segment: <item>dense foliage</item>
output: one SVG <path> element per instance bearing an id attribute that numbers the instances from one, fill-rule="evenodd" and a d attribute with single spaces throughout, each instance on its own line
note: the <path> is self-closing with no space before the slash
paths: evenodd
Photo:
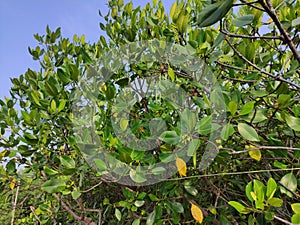
<path id="1" fill-rule="evenodd" d="M 10 97 L 0 100 L 0 144 L 1 150 L 0 183 L 0 224 L 197 224 L 300 224 L 299 176 L 300 172 L 300 87 L 299 54 L 300 0 L 275 0 L 241 1 L 223 0 L 217 1 L 203 0 L 175 1 L 168 13 L 160 1 L 154 0 L 143 8 L 135 8 L 131 2 L 126 4 L 121 0 L 108 0 L 109 10 L 107 15 L 100 15 L 106 23 L 100 23 L 100 27 L 108 36 L 100 36 L 98 43 L 86 43 L 84 36 L 74 35 L 73 41 L 61 36 L 60 27 L 53 32 L 48 26 L 44 35 L 34 34 L 39 46 L 28 49 L 34 60 L 40 61 L 41 70 L 37 71 L 29 70 L 19 77 L 11 79 L 13 86 L 10 91 Z M 145 84 L 146 80 L 151 91 L 147 92 Z"/>

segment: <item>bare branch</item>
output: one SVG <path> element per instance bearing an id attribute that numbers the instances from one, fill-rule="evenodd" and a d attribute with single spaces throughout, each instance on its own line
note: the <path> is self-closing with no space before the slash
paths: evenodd
<path id="1" fill-rule="evenodd" d="M 295 224 L 294 224 L 277 216 L 275 215 L 274 214 L 274 219 L 275 219 L 285 224 L 290 225 L 297 225 Z"/>

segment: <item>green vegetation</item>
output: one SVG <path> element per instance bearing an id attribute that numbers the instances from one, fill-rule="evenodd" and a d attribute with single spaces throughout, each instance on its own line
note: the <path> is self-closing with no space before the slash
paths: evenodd
<path id="1" fill-rule="evenodd" d="M 86 43 L 84 37 L 74 36 L 73 40 L 62 37 L 59 28 L 52 32 L 48 26 L 44 35 L 34 34 L 39 46 L 28 50 L 34 60 L 40 61 L 40 71 L 29 70 L 18 78 L 12 78 L 11 97 L 0 100 L 0 146 L 3 150 L 0 155 L 1 162 L 0 171 L 0 224 L 133 224 L 222 224 L 300 224 L 300 202 L 299 191 L 300 177 L 300 105 L 299 54 L 300 0 L 214 1 L 203 0 L 176 1 L 167 13 L 161 1 L 154 0 L 143 8 L 135 7 L 132 3 L 124 4 L 123 0 L 109 0 L 109 15 L 101 15 L 106 21 L 99 26 L 108 36 L 100 36 L 98 43 Z M 150 91 L 146 97 L 145 80 L 149 83 Z M 196 60 L 196 64 L 185 64 L 186 60 Z M 184 102 L 188 99 L 191 103 L 187 107 Z M 130 56 L 124 64 L 121 59 Z M 131 87 L 135 92 L 130 92 L 127 87 Z M 196 73 L 200 68 L 203 74 Z"/>

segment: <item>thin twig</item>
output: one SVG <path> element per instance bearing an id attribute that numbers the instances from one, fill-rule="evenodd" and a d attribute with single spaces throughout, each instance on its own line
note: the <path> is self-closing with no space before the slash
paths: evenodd
<path id="1" fill-rule="evenodd" d="M 80 192 L 85 193 L 89 192 L 97 187 L 103 183 L 102 181 L 92 187 L 86 190 Z"/>
<path id="2" fill-rule="evenodd" d="M 251 151 L 252 150 L 263 150 L 261 149 L 270 150 L 285 150 L 300 151 L 300 148 L 287 147 L 281 146 L 255 146 L 257 147 L 246 149 L 248 150 L 238 151 L 232 151 L 230 154 L 232 155 L 239 154 Z"/>
<path id="3" fill-rule="evenodd" d="M 220 29 L 220 32 L 228 36 L 238 38 L 255 39 L 272 39 L 272 40 L 276 39 L 283 40 L 283 37 L 281 36 L 261 36 L 249 35 L 235 34 L 228 31 L 226 27 L 226 20 L 224 20 L 222 29 Z"/>
<path id="4" fill-rule="evenodd" d="M 265 10 L 253 4 L 253 2 L 250 2 L 250 3 L 244 0 L 241 0 L 241 2 L 247 5 L 252 5 L 250 6 L 258 10 L 263 11 Z"/>
<path id="5" fill-rule="evenodd" d="M 32 206 L 30 206 L 30 209 L 38 222 L 41 224 L 42 224 L 41 220 L 39 218 L 36 214 L 35 212 L 35 208 Z"/>
<path id="6" fill-rule="evenodd" d="M 12 212 L 11 225 L 15 224 L 14 223 L 15 214 L 18 197 L 19 191 L 20 186 L 18 185 L 17 185 L 15 198 L 13 204 Z"/>
<path id="7" fill-rule="evenodd" d="M 172 178 L 168 179 L 168 181 L 169 181 L 188 180 L 189 179 L 208 177 L 225 176 L 237 175 L 248 174 L 262 173 L 271 172 L 291 171 L 300 171 L 300 168 L 288 168 L 284 169 L 270 169 L 249 171 L 233 172 L 229 172 L 210 174 L 204 174 L 191 176 Z"/>
<path id="8" fill-rule="evenodd" d="M 290 225 L 297 225 L 295 224 L 294 224 L 277 216 L 275 215 L 274 214 L 274 219 L 275 219 L 285 224 Z"/>

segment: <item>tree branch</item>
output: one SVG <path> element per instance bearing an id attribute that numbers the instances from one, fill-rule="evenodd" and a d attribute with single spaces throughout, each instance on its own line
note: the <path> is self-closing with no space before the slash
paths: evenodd
<path id="1" fill-rule="evenodd" d="M 298 89 L 300 89 L 300 86 L 288 80 L 287 80 L 280 76 L 276 76 L 260 68 L 249 60 L 236 49 L 230 42 L 226 37 L 225 40 L 228 44 L 238 56 L 254 68 L 260 72 L 269 76 L 275 79 L 276 80 L 284 82 L 289 84 L 297 88 Z"/>
<path id="2" fill-rule="evenodd" d="M 278 18 L 276 14 L 276 12 L 272 5 L 270 0 L 266 0 L 266 4 L 264 1 L 264 0 L 259 0 L 259 2 L 268 14 L 272 19 L 279 30 L 285 41 L 288 45 L 294 56 L 300 64 L 300 55 L 296 47 L 291 38 L 287 32 L 282 25 Z"/>

